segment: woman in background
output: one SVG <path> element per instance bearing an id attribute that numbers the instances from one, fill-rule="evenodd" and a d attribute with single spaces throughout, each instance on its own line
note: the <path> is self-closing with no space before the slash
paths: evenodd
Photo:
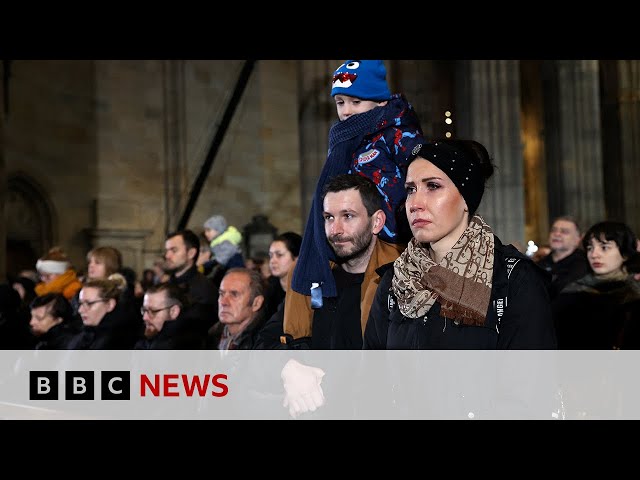
<path id="1" fill-rule="evenodd" d="M 37 297 L 31 302 L 30 309 L 31 319 L 29 323 L 32 334 L 36 337 L 37 341 L 34 349 L 41 350 L 66 349 L 70 341 L 78 332 L 73 323 L 73 311 L 71 305 L 63 295 L 56 293 Z"/>
<path id="2" fill-rule="evenodd" d="M 554 300 L 553 311 L 559 349 L 640 349 L 640 283 L 634 279 L 633 273 L 640 257 L 636 249 L 637 241 L 636 236 L 629 226 L 621 222 L 611 221 L 605 221 L 594 224 L 584 235 L 582 242 L 592 271 L 580 279 L 566 286 Z"/>
<path id="3" fill-rule="evenodd" d="M 71 300 L 77 292 L 81 289 L 82 285 L 66 254 L 60 247 L 53 247 L 42 257 L 36 262 L 36 268 L 42 281 L 35 286 L 35 292 L 37 296 L 42 296 L 49 293 L 62 293 L 67 300 Z"/>
<path id="4" fill-rule="evenodd" d="M 126 279 L 120 274 L 116 273 L 111 275 L 106 279 L 90 279 L 85 282 L 80 292 L 78 312 L 82 320 L 83 326 L 80 332 L 69 342 L 68 349 L 132 349 L 137 339 L 136 332 L 131 327 L 138 318 L 131 318 L 131 309 L 125 308 L 122 296 L 127 287 Z"/>
<path id="5" fill-rule="evenodd" d="M 284 299 L 286 287 L 286 278 L 287 274 L 293 265 L 299 254 L 302 241 L 302 236 L 292 231 L 288 231 L 277 236 L 272 240 L 269 250 L 269 258 L 268 267 L 271 274 L 267 279 L 266 306 L 266 318 L 269 319 L 277 309 Z"/>

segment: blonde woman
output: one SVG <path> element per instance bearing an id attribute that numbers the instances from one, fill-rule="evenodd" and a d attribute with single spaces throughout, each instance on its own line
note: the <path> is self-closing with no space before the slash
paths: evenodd
<path id="1" fill-rule="evenodd" d="M 83 325 L 80 333 L 71 340 L 68 345 L 68 349 L 132 349 L 137 339 L 137 328 L 139 317 L 133 316 L 131 308 L 125 308 L 126 302 L 122 300 L 127 284 L 126 280 L 121 274 L 115 273 L 104 279 L 90 279 L 85 282 L 80 290 L 78 310 Z"/>

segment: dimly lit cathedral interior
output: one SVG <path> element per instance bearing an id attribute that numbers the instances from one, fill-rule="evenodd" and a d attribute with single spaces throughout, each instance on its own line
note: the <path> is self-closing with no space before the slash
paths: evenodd
<path id="1" fill-rule="evenodd" d="M 640 394 L 634 360 L 616 353 L 608 359 L 590 351 L 640 350 L 640 60 L 230 60 L 2 60 L 0 80 L 0 215 L 0 355 L 0 418 L 299 418 L 637 418 Z M 241 350 L 273 350 L 277 355 L 234 355 Z M 384 357 L 362 353 L 367 350 L 386 350 Z M 503 351 L 500 357 L 481 354 L 482 350 Z M 425 351 L 422 356 L 404 356 L 407 350 Z"/>
<path id="2" fill-rule="evenodd" d="M 264 251 L 264 242 L 280 231 L 303 231 L 317 177 L 326 157 L 328 128 L 337 120 L 330 90 L 331 74 L 339 60 L 4 60 L 2 64 L 2 103 L 0 139 L 0 202 L 5 218 L 0 230 L 7 249 L 0 253 L 0 270 L 9 275 L 32 266 L 51 246 L 60 245 L 81 270 L 86 252 L 95 245 L 110 244 L 122 250 L 125 263 L 139 273 L 162 254 L 164 235 L 182 226 L 201 231 L 203 222 L 213 214 L 224 215 L 231 224 L 246 232 L 244 252 Z M 390 88 L 405 95 L 417 111 L 426 137 L 473 138 L 486 145 L 498 167 L 480 211 L 504 240 L 524 249 L 529 241 L 545 244 L 552 218 L 565 214 L 576 216 L 585 227 L 601 219 L 619 219 L 640 230 L 640 200 L 636 190 L 640 179 L 640 62 L 633 60 L 385 60 Z"/>

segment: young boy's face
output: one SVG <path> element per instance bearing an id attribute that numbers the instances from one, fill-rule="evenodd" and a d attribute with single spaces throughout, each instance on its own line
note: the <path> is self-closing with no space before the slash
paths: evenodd
<path id="1" fill-rule="evenodd" d="M 204 234 L 208 241 L 211 241 L 219 235 L 219 233 L 217 230 L 209 228 L 205 228 L 204 230 Z"/>
<path id="2" fill-rule="evenodd" d="M 376 107 L 386 105 L 388 101 L 382 101 L 380 102 L 368 100 L 362 100 L 358 98 L 339 94 L 334 96 L 338 116 L 340 121 L 343 121 L 353 115 L 365 112 L 371 110 Z"/>

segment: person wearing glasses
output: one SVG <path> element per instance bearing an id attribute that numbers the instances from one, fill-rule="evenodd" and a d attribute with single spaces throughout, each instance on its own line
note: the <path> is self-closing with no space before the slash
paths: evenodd
<path id="1" fill-rule="evenodd" d="M 136 330 L 131 326 L 135 326 L 138 320 L 130 309 L 125 307 L 127 302 L 122 300 L 122 295 L 128 286 L 126 280 L 119 272 L 111 275 L 106 279 L 90 279 L 83 284 L 79 297 L 78 312 L 82 320 L 83 325 L 81 331 L 74 337 L 70 341 L 67 348 L 73 350 L 84 350 L 131 349 L 135 345 L 136 337 Z"/>
<path id="2" fill-rule="evenodd" d="M 198 326 L 189 321 L 190 317 L 183 314 L 188 306 L 185 290 L 174 284 L 168 283 L 161 283 L 148 288 L 143 298 L 143 304 L 140 311 L 145 325 L 144 336 L 136 344 L 134 348 L 147 350 L 156 349 L 164 350 L 187 349 L 203 349 L 205 337 L 200 334 Z"/>

